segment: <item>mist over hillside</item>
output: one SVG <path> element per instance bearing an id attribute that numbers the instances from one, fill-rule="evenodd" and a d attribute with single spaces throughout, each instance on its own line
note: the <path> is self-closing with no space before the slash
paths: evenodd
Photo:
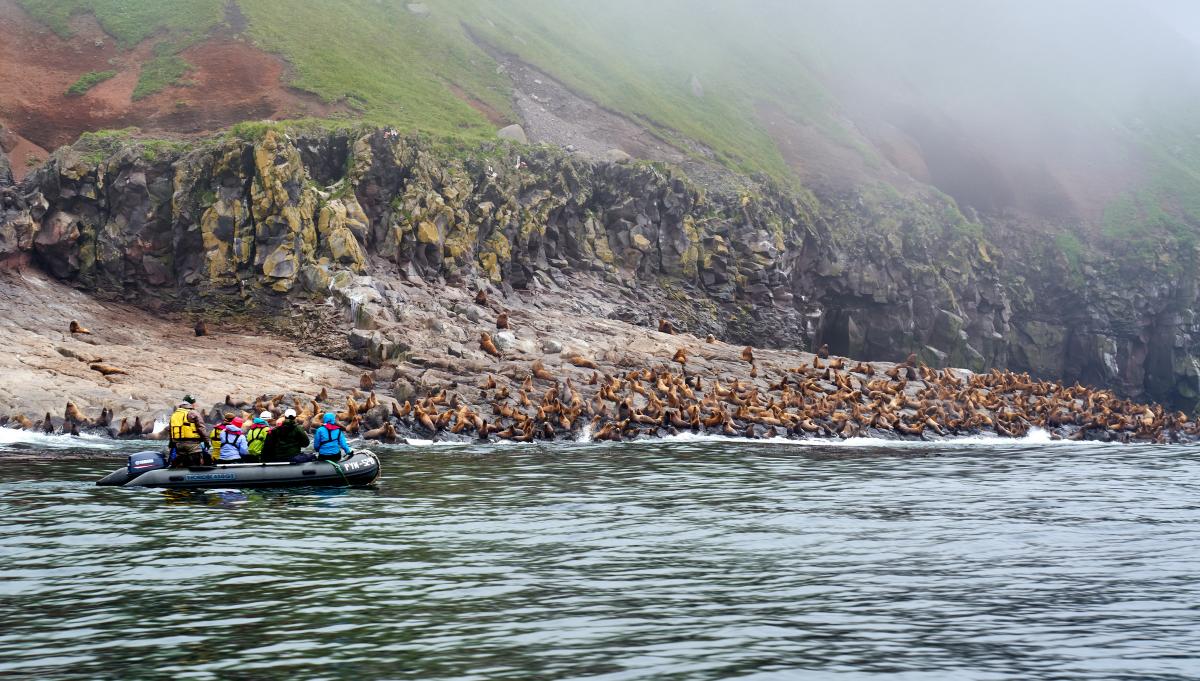
<path id="1" fill-rule="evenodd" d="M 1191 176 L 1200 49 L 1186 35 L 1198 25 L 1195 10 L 1182 3 L 1157 3 L 1151 12 L 1141 3 L 1116 2 L 992 3 L 939 2 L 893 3 L 854 1 L 845 3 L 814 3 L 783 9 L 799 27 L 804 15 L 813 19 L 803 41 L 810 59 L 847 113 L 891 163 L 953 195 L 960 203 L 985 212 L 1013 211 L 1058 221 L 1100 223 L 1105 209 L 1128 191 L 1149 186 L 1174 173 L 1171 164 L 1183 164 Z"/>

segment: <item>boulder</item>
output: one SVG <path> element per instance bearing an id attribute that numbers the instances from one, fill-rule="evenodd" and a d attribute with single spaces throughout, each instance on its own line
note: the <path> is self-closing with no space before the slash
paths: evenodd
<path id="1" fill-rule="evenodd" d="M 611 163 L 625 163 L 631 161 L 633 157 L 629 154 L 621 149 L 613 148 L 605 152 L 604 157 L 605 160 Z"/>
<path id="2" fill-rule="evenodd" d="M 366 239 L 369 228 L 369 220 L 354 196 L 350 195 L 344 198 L 332 199 L 322 206 L 317 223 L 317 232 L 323 247 L 320 251 L 335 263 L 347 267 L 358 274 L 366 271 L 366 255 L 360 242 Z"/>
<path id="3" fill-rule="evenodd" d="M 378 368 L 388 361 L 395 360 L 410 349 L 408 345 L 376 330 L 352 329 L 348 335 L 348 341 L 350 348 L 354 351 L 358 361 L 370 367 Z"/>
<path id="4" fill-rule="evenodd" d="M 57 211 L 44 220 L 37 232 L 33 244 L 34 251 L 54 275 L 60 278 L 68 278 L 78 273 L 81 267 L 80 252 L 76 247 L 81 235 L 79 216 L 63 211 Z"/>
<path id="5" fill-rule="evenodd" d="M 400 403 L 413 399 L 417 394 L 417 388 L 411 381 L 403 377 L 398 377 L 394 382 L 392 396 Z"/>
<path id="6" fill-rule="evenodd" d="M 493 335 L 493 340 L 497 348 L 503 352 L 504 351 L 510 350 L 516 346 L 517 342 L 515 335 L 510 331 L 501 331 Z"/>
<path id="7" fill-rule="evenodd" d="M 497 130 L 497 137 L 517 142 L 523 144 L 529 144 L 527 136 L 521 125 L 513 124 Z"/>
<path id="8" fill-rule="evenodd" d="M 36 226 L 27 212 L 20 212 L 10 216 L 0 213 L 0 259 L 12 256 L 29 251 L 32 247 Z"/>

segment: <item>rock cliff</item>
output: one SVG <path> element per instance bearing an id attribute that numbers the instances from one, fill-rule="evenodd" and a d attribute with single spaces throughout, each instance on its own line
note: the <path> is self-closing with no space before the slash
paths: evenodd
<path id="1" fill-rule="evenodd" d="M 320 352 L 375 366 L 406 359 L 413 318 L 393 282 L 408 280 L 434 286 L 553 294 L 594 314 L 654 326 L 661 317 L 700 336 L 710 333 L 728 342 L 783 348 L 828 346 L 836 354 L 871 360 L 900 360 L 913 351 L 932 366 L 1006 367 L 1047 378 L 1113 387 L 1123 394 L 1193 411 L 1200 396 L 1194 253 L 1163 253 L 1149 259 L 1070 257 L 1027 230 L 967 220 L 944 196 L 907 197 L 881 190 L 822 196 L 750 180 L 740 189 L 700 187 L 669 165 L 588 161 L 554 148 L 495 142 L 467 146 L 379 130 L 307 131 L 266 126 L 251 136 L 224 135 L 189 144 L 92 135 L 61 151 L 19 185 L 1 188 L 0 263 L 33 261 L 57 277 L 96 295 L 203 316 L 237 316 L 292 335 Z"/>
<path id="2" fill-rule="evenodd" d="M 0 147 L 0 187 L 10 186 L 13 182 L 13 177 L 9 161 L 3 149 Z"/>

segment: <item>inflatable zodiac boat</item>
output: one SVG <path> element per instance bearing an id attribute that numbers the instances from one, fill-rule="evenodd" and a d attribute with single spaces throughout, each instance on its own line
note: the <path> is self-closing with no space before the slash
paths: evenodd
<path id="1" fill-rule="evenodd" d="M 155 450 L 131 454 L 127 466 L 114 471 L 96 483 L 100 486 L 120 486 L 177 489 L 312 487 L 360 487 L 370 485 L 380 477 L 381 467 L 378 457 L 369 451 L 360 450 L 339 462 L 275 463 L 231 464 L 183 468 L 166 468 L 161 454 Z"/>

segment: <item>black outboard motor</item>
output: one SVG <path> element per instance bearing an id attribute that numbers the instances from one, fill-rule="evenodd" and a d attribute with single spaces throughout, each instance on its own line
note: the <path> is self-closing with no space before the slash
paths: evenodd
<path id="1" fill-rule="evenodd" d="M 128 460 L 128 468 L 129 479 L 133 478 L 149 471 L 165 468 L 166 463 L 162 455 L 156 451 L 144 451 L 131 454 Z"/>

